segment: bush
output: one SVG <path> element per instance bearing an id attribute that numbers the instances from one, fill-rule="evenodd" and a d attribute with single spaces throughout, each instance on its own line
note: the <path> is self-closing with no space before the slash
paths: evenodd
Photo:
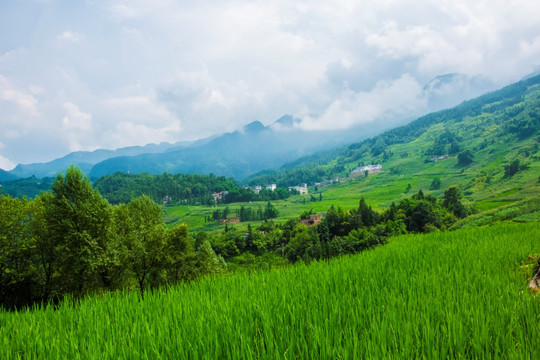
<path id="1" fill-rule="evenodd" d="M 458 157 L 458 164 L 461 165 L 468 165 L 472 163 L 473 161 L 473 155 L 470 150 L 466 150 L 458 154 L 457 159 Z"/>

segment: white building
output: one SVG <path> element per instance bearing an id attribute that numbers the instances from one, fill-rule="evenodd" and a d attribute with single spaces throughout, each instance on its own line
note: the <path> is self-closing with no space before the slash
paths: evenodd
<path id="1" fill-rule="evenodd" d="M 375 165 L 370 165 L 359 167 L 358 167 L 351 172 L 349 176 L 350 177 L 352 178 L 357 177 L 364 175 L 366 170 L 367 170 L 369 174 L 376 174 L 382 172 L 382 166 L 381 164 L 377 164 Z"/>
<path id="2" fill-rule="evenodd" d="M 274 191 L 276 188 L 277 187 L 276 184 L 269 184 L 271 185 L 267 185 L 266 188 L 268 190 Z"/>
<path id="3" fill-rule="evenodd" d="M 288 187 L 289 191 L 291 191 L 293 189 L 297 190 L 300 194 L 301 195 L 309 194 L 308 193 L 308 188 L 306 183 L 305 183 L 300 186 Z"/>

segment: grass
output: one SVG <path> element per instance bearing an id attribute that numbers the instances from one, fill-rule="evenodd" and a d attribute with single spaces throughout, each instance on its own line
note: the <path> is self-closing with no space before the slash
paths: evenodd
<path id="1" fill-rule="evenodd" d="M 540 223 L 486 227 L 424 235 L 410 235 L 393 238 L 388 245 L 356 255 L 329 261 L 253 273 L 240 273 L 177 286 L 168 290 L 149 293 L 142 302 L 134 292 L 91 297 L 74 306 L 67 301 L 58 307 L 23 311 L 19 313 L 0 313 L 0 357 L 4 359 L 37 358 L 109 359 L 128 358 L 206 358 L 210 359 L 367 358 L 474 358 L 537 359 L 540 355 L 540 298 L 526 291 L 527 278 L 522 269 L 529 255 L 540 253 Z"/>

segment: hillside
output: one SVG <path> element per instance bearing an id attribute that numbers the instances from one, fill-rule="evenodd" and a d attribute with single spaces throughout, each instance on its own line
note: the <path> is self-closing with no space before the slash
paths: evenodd
<path id="1" fill-rule="evenodd" d="M 514 189 L 536 189 L 540 165 L 538 149 L 540 141 L 540 77 L 537 76 L 463 103 L 454 108 L 427 115 L 416 120 L 407 125 L 388 131 L 380 135 L 349 146 L 336 155 L 328 152 L 298 160 L 294 163 L 284 165 L 280 171 L 263 173 L 249 178 L 249 184 L 262 184 L 275 183 L 282 186 L 296 185 L 303 182 L 311 184 L 335 178 L 348 179 L 355 168 L 370 164 L 381 164 L 383 172 L 371 178 L 359 177 L 351 181 L 358 184 L 363 193 L 383 191 L 375 187 L 382 184 L 389 190 L 398 186 L 403 190 L 387 197 L 398 196 L 411 184 L 410 190 L 429 189 L 434 179 L 439 179 L 440 183 L 434 190 L 442 189 L 452 184 L 458 184 L 471 199 L 478 200 Z M 513 164 L 519 170 L 511 174 L 505 172 L 505 167 Z M 439 160 L 434 158 L 445 156 Z"/>
<path id="2" fill-rule="evenodd" d="M 7 339 L 2 350 L 5 358 L 90 358 L 113 359 L 132 356 L 139 358 L 235 358 L 242 354 L 246 358 L 358 358 L 432 359 L 467 358 L 535 359 L 540 351 L 538 318 L 540 314 L 539 298 L 526 291 L 531 272 L 529 255 L 540 252 L 540 225 L 533 223 L 422 235 L 409 235 L 393 238 L 388 245 L 358 254 L 322 262 L 227 276 L 205 278 L 195 283 L 184 283 L 165 289 L 148 292 L 142 301 L 136 292 L 107 294 L 88 298 L 76 304 L 68 300 L 56 307 L 40 308 L 14 313 L 0 312 L 0 338 Z"/>
<path id="3" fill-rule="evenodd" d="M 326 212 L 332 206 L 353 209 L 357 207 L 359 198 L 364 197 L 369 204 L 380 210 L 387 209 L 391 203 L 406 199 L 420 190 L 439 198 L 450 185 L 457 185 L 464 195 L 465 204 L 472 207 L 471 212 L 480 212 L 458 224 L 485 224 L 490 222 L 518 218 L 529 221 L 540 219 L 539 197 L 540 191 L 540 77 L 536 76 L 464 103 L 454 108 L 427 115 L 411 123 L 346 147 L 314 154 L 283 165 L 280 171 L 265 171 L 246 180 L 251 186 L 273 184 L 284 187 L 308 183 L 310 196 L 293 196 L 289 199 L 271 202 L 279 213 L 278 222 L 284 222 L 307 211 Z M 167 208 L 167 221 L 172 225 L 182 222 L 186 223 L 193 229 L 214 231 L 224 227 L 205 221 L 216 210 L 211 207 L 175 206 Z M 370 164 L 382 164 L 382 172 L 365 176 L 364 171 L 353 173 L 355 169 Z M 227 206 L 231 212 L 239 211 L 241 207 L 262 206 L 266 204 L 244 202 Z"/>

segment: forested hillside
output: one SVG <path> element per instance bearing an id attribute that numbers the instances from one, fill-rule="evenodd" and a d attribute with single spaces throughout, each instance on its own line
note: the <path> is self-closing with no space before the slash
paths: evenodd
<path id="1" fill-rule="evenodd" d="M 293 163 L 284 165 L 281 171 L 261 173 L 250 178 L 248 183 L 276 183 L 283 186 L 294 185 L 301 182 L 312 183 L 340 177 L 347 177 L 354 168 L 365 164 L 380 163 L 390 172 L 402 174 L 411 173 L 422 170 L 416 163 L 418 159 L 428 164 L 433 157 L 447 155 L 456 158 L 461 154 L 461 159 L 458 165 L 464 167 L 472 164 L 476 170 L 482 170 L 492 177 L 501 172 L 504 165 L 508 165 L 515 160 L 522 162 L 537 161 L 533 158 L 538 148 L 538 138 L 540 127 L 540 75 L 472 100 L 467 101 L 456 107 L 424 116 L 410 123 L 361 142 L 352 144 L 335 156 L 328 152 L 298 160 Z M 517 153 L 512 151 L 519 148 Z"/>

